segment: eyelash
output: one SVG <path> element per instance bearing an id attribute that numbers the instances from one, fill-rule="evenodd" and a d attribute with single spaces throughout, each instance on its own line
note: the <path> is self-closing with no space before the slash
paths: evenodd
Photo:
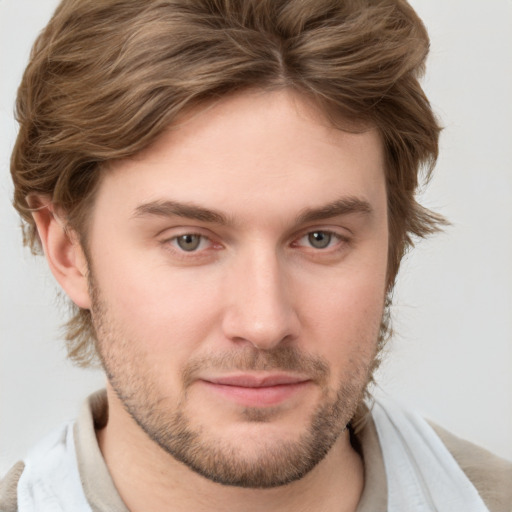
<path id="1" fill-rule="evenodd" d="M 349 242 L 349 238 L 338 233 L 334 231 L 326 229 L 317 229 L 308 231 L 302 235 L 292 243 L 292 246 L 299 246 L 299 242 L 303 239 L 308 238 L 316 234 L 321 234 L 328 237 L 328 243 L 326 247 L 314 247 L 310 245 L 307 247 L 313 250 L 320 252 L 327 252 L 330 250 L 335 249 L 338 244 L 344 244 Z"/>
<path id="2" fill-rule="evenodd" d="M 222 248 L 221 244 L 215 242 L 210 238 L 203 234 L 195 232 L 185 232 L 162 241 L 162 245 L 175 254 L 183 258 L 191 259 L 205 257 L 205 251 L 210 249 L 217 250 Z M 350 242 L 350 238 L 332 230 L 326 229 L 315 229 L 304 232 L 289 245 L 292 247 L 303 247 L 318 254 L 324 253 L 329 254 L 341 250 L 341 248 Z M 300 241 L 315 234 L 321 234 L 329 238 L 328 243 L 325 247 L 320 248 L 309 245 L 302 245 Z M 188 251 L 179 246 L 179 238 L 188 237 L 200 237 L 198 248 Z M 208 248 L 202 247 L 205 242 L 209 242 Z"/>
<path id="3" fill-rule="evenodd" d="M 190 231 L 192 232 L 184 232 L 161 241 L 162 246 L 176 257 L 184 259 L 188 261 L 205 257 L 205 251 L 211 250 L 217 250 L 222 248 L 221 244 L 215 242 L 209 237 L 203 234 Z M 188 236 L 189 237 L 200 237 L 199 248 L 189 251 L 182 248 L 178 245 L 180 239 Z M 203 247 L 205 243 L 208 243 L 207 247 Z"/>

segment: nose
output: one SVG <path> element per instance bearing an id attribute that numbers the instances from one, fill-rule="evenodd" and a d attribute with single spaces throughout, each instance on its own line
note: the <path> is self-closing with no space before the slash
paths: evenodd
<path id="1" fill-rule="evenodd" d="M 280 344 L 291 341 L 299 335 L 300 323 L 292 295 L 291 279 L 275 251 L 254 251 L 245 258 L 240 257 L 231 271 L 226 283 L 225 292 L 228 298 L 223 320 L 223 329 L 225 336 L 233 342 L 242 343 L 249 343 L 261 350 L 270 350 Z"/>

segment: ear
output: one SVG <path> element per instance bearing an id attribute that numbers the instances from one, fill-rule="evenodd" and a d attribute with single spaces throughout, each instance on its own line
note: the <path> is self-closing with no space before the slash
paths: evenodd
<path id="1" fill-rule="evenodd" d="M 39 197 L 31 197 L 27 199 L 33 210 L 32 214 L 35 221 L 43 249 L 49 266 L 54 276 L 64 291 L 77 306 L 84 309 L 90 309 L 91 305 L 88 288 L 88 267 L 86 258 L 76 233 L 66 228 L 63 220 L 59 216 L 50 200 Z"/>

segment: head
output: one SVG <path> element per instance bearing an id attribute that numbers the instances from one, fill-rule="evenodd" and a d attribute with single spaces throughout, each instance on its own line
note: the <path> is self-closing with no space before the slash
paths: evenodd
<path id="1" fill-rule="evenodd" d="M 20 127 L 11 167 L 15 188 L 14 204 L 23 217 L 26 240 L 34 250 L 41 248 L 33 213 L 49 208 L 83 252 L 88 288 L 75 303 L 67 332 L 69 356 L 81 365 L 89 364 L 98 350 L 112 385 L 134 419 L 158 443 L 193 466 L 189 454 L 178 454 L 165 433 L 171 431 L 196 440 L 198 433 L 190 424 L 186 396 L 199 397 L 197 382 L 214 381 L 221 372 L 285 369 L 315 383 L 306 412 L 311 428 L 296 435 L 300 445 L 323 456 L 350 419 L 363 394 L 388 327 L 386 308 L 402 257 L 414 239 L 434 232 L 443 219 L 420 206 L 414 198 L 421 171 L 427 180 L 437 156 L 439 127 L 419 83 L 429 45 L 424 25 L 404 0 L 363 1 L 315 0 L 178 1 L 64 0 L 36 42 L 18 94 L 17 115 Z M 305 281 L 314 289 L 302 308 L 318 313 L 314 318 L 333 323 L 333 329 L 313 328 L 317 336 L 335 339 L 335 329 L 350 332 L 343 357 L 353 363 L 351 369 L 329 365 L 336 352 L 331 344 L 326 350 L 312 351 L 294 342 L 303 336 L 294 307 L 277 309 L 272 335 L 263 332 L 262 339 L 280 340 L 279 346 L 239 342 L 234 352 L 226 344 L 217 354 L 207 332 L 191 332 L 186 321 L 193 314 L 202 290 L 194 287 L 182 301 L 192 307 L 172 316 L 179 337 L 207 340 L 204 350 L 184 354 L 171 383 L 162 374 L 149 381 L 136 372 L 127 376 L 119 357 L 122 352 L 140 360 L 146 374 L 158 363 L 146 351 L 126 351 L 129 338 L 141 339 L 145 333 L 123 330 L 125 313 L 138 304 L 125 302 L 125 312 L 115 311 L 123 298 L 108 283 L 108 233 L 99 229 L 102 219 L 119 216 L 126 204 L 125 217 L 172 217 L 160 199 L 177 199 L 180 207 L 200 204 L 193 231 L 174 232 L 165 241 L 181 252 L 184 244 L 213 259 L 187 266 L 187 272 L 213 266 L 216 242 L 227 255 L 228 240 L 260 240 L 262 246 L 238 245 L 249 254 L 259 255 L 280 289 L 268 289 L 254 278 L 255 302 L 259 293 L 275 303 L 305 294 L 297 279 L 285 279 L 295 271 L 280 266 L 289 257 L 284 253 L 274 261 L 262 248 L 271 235 L 302 252 L 304 237 L 310 249 L 328 236 L 327 249 L 344 239 L 342 233 L 327 230 L 305 231 L 314 221 L 295 223 L 302 214 L 339 206 L 335 194 L 337 164 L 343 184 L 350 183 L 341 206 L 356 209 L 355 218 L 377 216 L 385 223 L 363 251 L 373 255 L 367 267 L 353 267 L 348 282 L 339 271 L 334 277 L 314 270 Z M 266 147 L 292 133 L 294 143 L 281 142 L 268 154 L 278 167 L 260 168 L 254 163 L 259 149 L 250 145 L 266 127 L 276 138 L 260 140 Z M 242 335 L 242 326 L 252 321 L 232 312 L 221 321 L 224 337 L 234 340 L 258 338 L 258 332 Z M 235 290 L 258 262 L 250 258 L 235 264 L 238 278 L 205 279 L 218 294 L 220 281 Z M 153 275 L 163 288 L 146 290 L 144 318 L 151 318 L 165 294 L 164 278 Z M 199 160 L 206 173 L 189 174 L 175 147 L 184 148 L 188 162 L 212 148 L 211 165 Z M 159 390 L 167 385 L 184 391 L 171 398 L 181 403 L 171 417 L 155 405 L 163 400 Z M 270 407 L 243 409 L 249 424 L 266 422 L 283 411 Z M 160 198 L 148 183 L 165 184 L 168 178 L 200 193 L 192 198 L 172 187 Z M 245 174 L 216 175 L 221 163 L 242 170 L 243 151 L 253 158 Z M 134 397 L 141 391 L 154 399 L 155 414 L 147 415 Z M 275 174 L 287 151 L 297 173 Z M 278 485 L 311 469 L 307 466 L 294 475 L 284 474 L 260 485 Z M 154 339 L 162 339 L 165 326 L 154 317 Z M 318 181 L 300 164 L 309 160 L 318 171 Z M 279 226 L 264 221 L 266 211 L 283 220 Z M 333 153 L 308 142 L 331 141 Z M 235 235 L 230 220 L 250 227 Z M 149 190 L 143 206 L 132 192 Z M 170 178 L 162 162 L 173 162 L 176 173 Z M 139 288 L 125 289 L 123 296 L 141 297 Z M 226 137 L 241 144 L 231 155 Z M 328 293 L 314 287 L 315 282 L 330 283 Z M 328 439 L 326 446 L 312 448 L 317 437 Z M 267 192 L 277 187 L 290 191 L 290 196 Z M 295 468 L 305 452 L 296 450 Z M 186 291 L 186 276 L 180 272 L 179 280 Z M 258 192 L 262 200 L 251 204 L 251 197 Z M 206 233 L 215 233 L 205 247 Z M 368 313 L 367 329 L 360 332 Z M 174 348 L 163 349 L 170 358 Z M 316 324 L 312 317 L 304 325 Z"/>

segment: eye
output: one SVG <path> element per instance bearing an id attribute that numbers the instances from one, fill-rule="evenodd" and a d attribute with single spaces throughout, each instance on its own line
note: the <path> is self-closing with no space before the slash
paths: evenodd
<path id="1" fill-rule="evenodd" d="M 308 234 L 307 237 L 308 243 L 313 247 L 317 249 L 324 249 L 328 247 L 331 243 L 333 237 L 332 233 L 324 231 L 316 231 Z"/>
<path id="2" fill-rule="evenodd" d="M 187 233 L 176 237 L 173 240 L 174 245 L 180 249 L 186 252 L 192 252 L 204 247 L 208 243 L 206 237 L 196 234 L 191 234 Z"/>
<path id="3" fill-rule="evenodd" d="M 166 238 L 162 238 L 159 242 L 162 247 L 170 257 L 172 261 L 177 263 L 181 262 L 185 264 L 199 264 L 211 261 L 216 258 L 218 251 L 224 248 L 223 244 L 214 238 L 200 232 L 189 231 L 185 231 L 186 227 L 182 227 L 173 229 L 174 234 L 169 233 L 170 230 L 166 232 Z"/>
<path id="4" fill-rule="evenodd" d="M 298 239 L 295 245 L 302 247 L 310 248 L 318 250 L 322 250 L 331 248 L 339 244 L 344 241 L 344 237 L 334 232 L 326 230 L 315 230 L 307 233 Z"/>

